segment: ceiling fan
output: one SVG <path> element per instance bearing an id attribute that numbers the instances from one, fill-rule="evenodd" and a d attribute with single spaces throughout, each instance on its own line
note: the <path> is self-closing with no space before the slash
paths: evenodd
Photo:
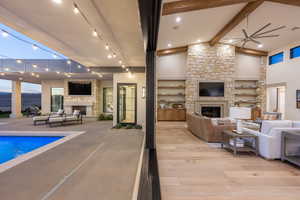
<path id="1" fill-rule="evenodd" d="M 286 28 L 286 26 L 279 26 L 279 27 L 268 30 L 266 30 L 271 24 L 272 23 L 268 23 L 261 28 L 254 32 L 255 33 L 250 34 L 245 30 L 247 29 L 242 29 L 242 30 L 244 37 L 240 38 L 235 38 L 230 40 L 232 44 L 234 41 L 234 43 L 241 44 L 241 47 L 244 48 L 246 44 L 250 42 L 254 43 L 258 45 L 258 47 L 262 47 L 262 43 L 258 40 L 262 38 L 273 38 L 281 36 L 277 34 L 271 34 L 275 31 L 277 31 Z"/>

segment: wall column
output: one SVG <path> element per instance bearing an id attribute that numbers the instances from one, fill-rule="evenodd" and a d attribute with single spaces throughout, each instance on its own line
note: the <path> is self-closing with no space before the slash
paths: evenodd
<path id="1" fill-rule="evenodd" d="M 21 81 L 12 81 L 12 88 L 11 105 L 11 111 L 10 118 L 15 118 L 22 117 L 21 109 L 22 105 L 21 96 Z"/>

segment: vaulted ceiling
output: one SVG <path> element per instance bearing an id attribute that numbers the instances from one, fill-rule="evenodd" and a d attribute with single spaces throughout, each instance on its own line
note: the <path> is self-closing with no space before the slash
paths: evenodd
<path id="1" fill-rule="evenodd" d="M 287 27 L 273 33 L 281 36 L 274 38 L 262 38 L 258 40 L 264 45 L 259 48 L 257 44 L 250 42 L 245 47 L 258 50 L 271 51 L 297 41 L 300 41 L 300 23 L 298 19 L 300 19 L 300 2 L 293 0 L 289 1 L 283 0 L 264 1 L 254 0 L 240 0 L 236 1 L 230 0 L 213 0 L 209 1 L 199 0 L 188 0 L 182 1 L 181 7 L 174 8 L 172 4 L 166 4 L 172 2 L 180 2 L 173 0 L 165 0 L 163 14 L 161 20 L 159 36 L 159 49 L 166 49 L 172 47 L 177 47 L 200 42 L 212 42 L 219 33 L 220 38 L 217 37 L 217 42 L 223 42 L 227 43 L 232 39 L 244 37 L 242 30 L 243 28 L 250 34 L 256 31 L 268 23 L 272 23 L 268 30 L 284 25 Z M 241 15 L 241 11 L 248 5 L 248 10 Z M 190 5 L 194 3 L 194 7 L 187 7 Z M 175 21 L 180 16 L 180 22 Z M 220 34 L 223 30 L 225 26 L 226 31 Z M 236 46 L 241 46 L 241 43 L 237 43 Z M 249 9 L 249 4 L 253 5 Z M 234 25 L 228 24 L 233 22 Z M 237 20 L 233 18 L 238 18 Z"/>
<path id="2" fill-rule="evenodd" d="M 138 8 L 138 2 L 134 0 L 118 1 L 120 0 L 76 0 L 76 3 L 86 16 L 91 26 L 97 30 L 106 41 L 102 41 L 97 38 L 92 36 L 92 30 L 83 18 L 79 15 L 74 14 L 73 10 L 74 8 L 72 0 L 62 0 L 62 3 L 58 4 L 53 0 L 28 0 L 20 2 L 19 0 L 0 0 L 0 23 L 7 25 L 41 43 L 84 65 L 91 66 L 116 66 L 121 65 L 117 62 L 121 59 L 128 65 L 133 66 L 145 66 L 145 59 L 141 28 L 140 28 Z M 116 50 L 117 58 L 113 59 L 107 59 L 108 52 L 105 48 L 106 43 Z"/>

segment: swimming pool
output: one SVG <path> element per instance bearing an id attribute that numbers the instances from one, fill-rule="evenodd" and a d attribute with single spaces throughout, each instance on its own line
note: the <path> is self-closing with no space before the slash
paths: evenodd
<path id="1" fill-rule="evenodd" d="M 64 137 L 65 136 L 0 136 L 0 164 L 4 163 L 15 158 L 39 148 L 53 142 L 58 140 Z"/>
<path id="2" fill-rule="evenodd" d="M 80 135 L 85 133 L 85 131 L 24 131 L 0 131 L 0 173 L 1 173 L 21 163 L 29 160 L 34 157 L 39 155 L 68 141 Z"/>

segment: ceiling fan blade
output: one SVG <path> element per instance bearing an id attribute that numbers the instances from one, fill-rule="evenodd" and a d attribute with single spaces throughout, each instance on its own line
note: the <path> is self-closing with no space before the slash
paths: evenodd
<path id="1" fill-rule="evenodd" d="M 285 26 L 280 26 L 280 27 L 267 31 L 264 32 L 256 35 L 254 36 L 259 36 L 269 33 L 282 29 L 287 27 Z"/>
<path id="2" fill-rule="evenodd" d="M 247 41 L 244 41 L 241 47 L 242 48 L 244 48 L 245 44 L 246 46 Z"/>
<path id="3" fill-rule="evenodd" d="M 270 23 L 267 24 L 255 32 L 249 37 L 251 37 L 255 35 L 260 32 L 272 24 Z"/>
<path id="4" fill-rule="evenodd" d="M 281 35 L 268 35 L 264 36 L 260 36 L 252 37 L 256 39 L 263 38 L 269 38 L 274 37 L 278 37 Z"/>
<path id="5" fill-rule="evenodd" d="M 245 29 L 242 29 L 243 33 L 246 38 L 248 38 L 248 35 Z"/>
<path id="6" fill-rule="evenodd" d="M 253 39 L 254 38 L 249 38 L 250 40 L 251 41 L 257 44 L 262 44 L 258 41 Z"/>

